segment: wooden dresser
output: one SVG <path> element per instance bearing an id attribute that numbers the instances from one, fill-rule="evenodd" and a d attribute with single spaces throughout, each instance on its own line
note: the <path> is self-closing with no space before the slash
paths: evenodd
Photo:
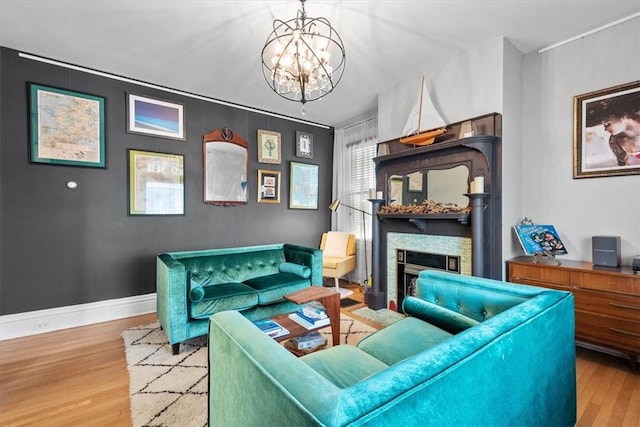
<path id="1" fill-rule="evenodd" d="M 621 267 L 615 268 L 595 266 L 589 262 L 561 261 L 561 265 L 536 264 L 532 262 L 532 257 L 519 257 L 507 262 L 507 279 L 511 282 L 570 291 L 574 294 L 576 319 L 576 340 L 617 351 L 629 356 L 631 369 L 638 371 L 638 358 L 640 354 L 640 275 L 634 275 L 630 267 Z"/>

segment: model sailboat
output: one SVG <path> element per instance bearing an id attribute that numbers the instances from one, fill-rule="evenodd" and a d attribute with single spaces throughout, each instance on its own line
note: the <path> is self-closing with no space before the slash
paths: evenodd
<path id="1" fill-rule="evenodd" d="M 436 137 L 446 133 L 445 123 L 433 104 L 425 85 L 424 77 L 423 76 L 420 94 L 415 104 L 405 125 L 400 142 L 409 145 L 427 145 L 433 143 Z"/>

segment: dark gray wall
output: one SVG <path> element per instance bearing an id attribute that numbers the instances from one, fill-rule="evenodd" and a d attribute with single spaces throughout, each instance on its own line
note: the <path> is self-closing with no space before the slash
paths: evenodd
<path id="1" fill-rule="evenodd" d="M 330 228 L 330 210 L 333 139 L 331 130 L 209 102 L 18 57 L 17 51 L 2 48 L 0 63 L 0 184 L 1 261 L 0 266 L 0 315 L 9 314 L 131 296 L 155 292 L 155 255 L 160 252 L 285 242 L 317 247 L 322 233 Z M 106 169 L 30 164 L 27 81 L 102 96 L 106 98 Z M 128 216 L 127 148 L 181 154 L 185 156 L 185 216 Z M 249 141 L 248 204 L 234 207 L 219 207 L 203 204 L 202 135 L 226 126 Z M 185 103 L 187 142 L 126 133 L 126 91 Z M 319 210 L 288 209 L 290 160 L 319 164 Z M 256 137 L 258 128 L 280 132 L 282 136 L 282 164 L 274 165 L 257 163 Z M 282 171 L 281 204 L 257 204 L 257 169 Z M 314 135 L 314 152 L 311 161 L 295 157 L 295 131 L 304 131 Z M 80 185 L 73 192 L 64 186 L 71 179 Z"/>

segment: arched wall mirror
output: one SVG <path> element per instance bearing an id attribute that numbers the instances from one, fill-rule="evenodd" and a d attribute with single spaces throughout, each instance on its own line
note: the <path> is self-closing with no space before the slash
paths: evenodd
<path id="1" fill-rule="evenodd" d="M 204 203 L 222 206 L 231 206 L 247 203 L 248 198 L 247 191 L 248 144 L 244 139 L 226 128 L 215 130 L 203 136 L 204 182 Z"/>
<path id="2" fill-rule="evenodd" d="M 463 164 L 458 164 L 435 168 L 404 174 L 392 174 L 387 181 L 389 198 L 388 205 L 399 205 L 420 204 L 425 200 L 446 204 L 456 204 L 461 208 L 468 207 L 469 199 L 463 194 L 468 191 L 470 174 L 469 167 Z"/>

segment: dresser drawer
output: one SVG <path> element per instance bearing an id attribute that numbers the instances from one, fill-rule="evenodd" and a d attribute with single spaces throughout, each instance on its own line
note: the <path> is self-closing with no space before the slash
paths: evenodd
<path id="1" fill-rule="evenodd" d="M 565 270 L 557 269 L 532 265 L 509 264 L 509 271 L 510 275 L 509 280 L 513 282 L 530 284 L 545 287 L 552 287 L 548 285 L 554 285 L 554 289 L 559 287 L 564 290 L 569 289 L 570 277 L 570 272 Z"/>
<path id="2" fill-rule="evenodd" d="M 582 289 L 578 289 L 574 291 L 574 300 L 576 310 L 585 311 L 611 317 L 638 322 L 638 332 L 640 332 L 640 296 L 635 296 L 586 290 Z"/>
<path id="3" fill-rule="evenodd" d="M 573 286 L 585 289 L 591 289 L 623 293 L 640 296 L 640 277 L 633 277 L 620 275 L 586 272 L 571 272 L 571 282 Z"/>
<path id="4" fill-rule="evenodd" d="M 580 311 L 576 311 L 576 338 L 611 346 L 616 349 L 629 351 L 635 354 L 640 354 L 640 323 L 624 320 L 616 319 Z"/>

